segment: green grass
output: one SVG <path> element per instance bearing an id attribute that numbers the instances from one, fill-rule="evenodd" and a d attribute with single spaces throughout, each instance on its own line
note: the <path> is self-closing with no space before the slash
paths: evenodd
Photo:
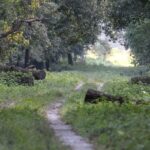
<path id="1" fill-rule="evenodd" d="M 37 112 L 27 108 L 21 109 L 16 108 L 12 109 L 5 109 L 0 111 L 0 150 L 51 150 L 66 149 L 61 144 L 57 142 L 56 138 L 53 136 L 53 132 L 49 129 L 48 124 L 45 119 L 37 114 Z"/>
<path id="2" fill-rule="evenodd" d="M 45 112 L 48 106 L 54 101 L 63 97 L 67 99 L 66 103 L 62 110 L 62 116 L 65 121 L 73 126 L 74 129 L 82 135 L 89 138 L 98 150 L 100 145 L 105 145 L 107 149 L 121 150 L 146 150 L 149 146 L 149 136 L 150 120 L 149 121 L 150 112 L 149 105 L 142 105 L 136 106 L 131 103 L 120 106 L 111 103 L 103 102 L 96 105 L 88 105 L 83 102 L 85 94 L 88 88 L 92 88 L 96 89 L 96 83 L 101 82 L 105 82 L 104 91 L 112 94 L 127 97 L 128 100 L 133 99 L 141 99 L 145 101 L 149 100 L 150 87 L 141 85 L 132 85 L 127 82 L 131 77 L 139 74 L 142 68 L 131 68 L 111 67 L 97 66 L 78 65 L 73 67 L 71 72 L 48 73 L 45 81 L 36 81 L 34 86 L 21 86 L 12 84 L 8 86 L 1 82 L 0 84 L 0 150 L 18 150 L 22 149 L 33 150 L 52 150 L 67 149 L 58 141 L 49 127 L 47 122 L 45 119 Z M 83 80 L 85 84 L 81 91 L 75 91 L 75 86 Z M 14 105 L 10 107 L 10 105 L 13 101 Z"/>
<path id="3" fill-rule="evenodd" d="M 128 82 L 130 78 L 134 75 L 138 75 L 139 69 L 127 68 L 113 68 L 110 69 L 106 68 L 97 68 L 95 72 L 93 68 L 89 68 L 91 83 L 87 79 L 87 82 L 81 91 L 74 92 L 73 94 L 69 95 L 68 100 L 62 110 L 62 116 L 67 123 L 72 125 L 74 129 L 83 136 L 88 137 L 94 144 L 97 150 L 103 145 L 104 145 L 106 149 L 119 150 L 148 150 L 150 146 L 149 139 L 150 141 L 150 104 L 144 105 L 135 105 L 132 101 L 137 100 L 150 101 L 150 86 L 138 85 L 132 85 Z M 117 104 L 112 103 L 103 101 L 98 104 L 85 104 L 84 101 L 85 94 L 88 88 L 91 87 L 96 89 L 94 83 L 98 82 L 102 82 L 103 80 L 105 83 L 103 90 L 104 91 L 113 95 L 119 95 L 125 97 L 129 103 L 127 103 L 121 106 Z M 83 68 L 82 74 L 89 75 L 87 70 Z M 120 72 L 124 72 L 124 76 L 120 75 Z M 109 74 L 107 73 L 109 69 Z M 93 76 L 91 72 L 93 72 Z"/>
<path id="4" fill-rule="evenodd" d="M 150 100 L 150 87 L 149 85 L 145 85 L 139 84 L 140 85 L 134 84 L 129 83 L 131 82 L 121 82 L 117 81 L 119 82 L 109 82 L 105 84 L 104 88 L 105 92 L 109 93 L 113 95 L 118 95 L 123 97 L 127 99 L 128 101 L 129 99 L 129 102 L 133 101 L 142 100 L 146 102 L 149 102 Z"/>
<path id="5" fill-rule="evenodd" d="M 8 86 L 4 84 L 0 84 L 0 142 L 0 150 L 18 150 L 22 149 L 31 150 L 51 150 L 68 149 L 61 144 L 55 137 L 51 129 L 49 129 L 47 121 L 45 119 L 45 112 L 50 103 L 62 97 L 66 94 L 69 94 L 72 89 L 73 91 L 75 84 L 80 80 L 84 78 L 77 73 L 65 72 L 61 73 L 48 73 L 46 80 L 42 81 L 37 81 L 34 86 L 12 86 L 14 85 Z M 14 102 L 15 106 L 10 107 L 8 103 L 11 103 Z M 3 105 L 6 105 L 4 109 Z"/>
<path id="6" fill-rule="evenodd" d="M 106 149 L 121 150 L 119 149 L 132 150 L 148 150 L 150 146 L 149 140 L 150 138 L 149 126 L 150 120 L 149 115 L 150 117 L 150 106 L 141 106 L 125 105 L 121 107 L 117 107 L 119 106 L 111 103 L 102 102 L 97 105 L 88 105 L 76 104 L 76 107 L 73 108 L 69 107 L 70 109 L 66 111 L 64 117 L 67 123 L 72 124 L 75 130 L 79 132 L 82 135 L 89 138 L 96 145 L 96 149 L 98 150 L 101 145 L 101 144 L 105 145 Z"/>
<path id="7" fill-rule="evenodd" d="M 122 81 L 126 81 L 130 78 L 134 76 L 136 76 L 140 75 L 141 71 L 143 74 L 147 73 L 147 67 L 136 67 L 138 68 L 130 67 L 124 67 L 110 66 L 96 65 L 92 65 L 78 64 L 73 67 L 73 70 L 77 70 L 78 72 L 82 74 L 87 78 L 93 80 L 97 81 L 96 82 L 100 81 L 105 82 L 112 81 L 116 81 L 120 80 Z"/>

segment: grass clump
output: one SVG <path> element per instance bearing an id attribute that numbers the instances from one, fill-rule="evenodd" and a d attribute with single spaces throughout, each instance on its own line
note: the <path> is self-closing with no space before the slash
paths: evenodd
<path id="1" fill-rule="evenodd" d="M 48 124 L 44 118 L 37 114 L 37 112 L 27 108 L 22 109 L 14 108 L 12 109 L 4 109 L 0 111 L 0 149 L 3 150 L 50 150 L 54 150 L 63 149 L 63 146 L 59 144 L 53 135 L 53 132 L 49 129 Z"/>

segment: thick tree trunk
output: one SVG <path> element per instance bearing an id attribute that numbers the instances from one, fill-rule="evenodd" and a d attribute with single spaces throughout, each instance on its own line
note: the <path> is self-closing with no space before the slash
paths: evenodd
<path id="1" fill-rule="evenodd" d="M 73 58 L 71 53 L 69 53 L 67 54 L 68 58 L 68 63 L 69 65 L 73 65 L 74 63 L 73 62 Z"/>
<path id="2" fill-rule="evenodd" d="M 24 65 L 25 69 L 29 64 L 30 55 L 30 51 L 31 50 L 27 49 L 26 48 L 25 53 Z"/>

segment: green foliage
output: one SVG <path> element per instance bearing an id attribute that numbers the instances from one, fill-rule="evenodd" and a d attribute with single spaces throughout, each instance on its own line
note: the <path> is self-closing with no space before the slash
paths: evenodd
<path id="1" fill-rule="evenodd" d="M 107 93 L 109 93 L 113 95 L 119 95 L 124 97 L 128 100 L 130 100 L 129 103 L 131 100 L 131 104 L 133 100 L 133 103 L 138 100 L 144 100 L 146 102 L 150 102 L 150 86 L 147 85 L 147 86 L 132 84 L 128 82 L 121 82 L 117 81 L 119 82 L 110 82 L 105 84 L 104 89 Z"/>
<path id="2" fill-rule="evenodd" d="M 135 58 L 135 64 L 146 65 L 150 64 L 150 58 L 149 60 L 150 54 L 149 56 L 150 52 L 150 43 L 149 45 L 150 41 L 150 20 L 145 20 L 145 21 L 139 24 L 140 23 L 135 24 L 131 24 L 128 28 L 126 36 L 127 43 L 131 48 Z"/>
<path id="3" fill-rule="evenodd" d="M 150 4 L 149 0 L 122 0 L 124 1 L 116 0 L 108 0 L 106 1 L 105 1 L 103 5 L 104 5 L 104 19 L 108 20 L 107 21 L 106 25 L 109 25 L 105 27 L 107 28 L 105 29 L 125 29 L 130 23 L 134 23 L 143 21 L 145 19 L 150 17 L 149 12 L 150 8 Z"/>
<path id="4" fill-rule="evenodd" d="M 2 53 L 8 51 L 7 56 L 14 56 L 22 61 L 18 60 L 17 64 L 23 63 L 22 59 L 24 59 L 24 49 L 29 49 L 30 53 L 30 57 L 31 63 L 35 60 L 38 62 L 46 63 L 48 70 L 51 63 L 58 63 L 60 59 L 66 57 L 68 53 L 76 53 L 76 51 L 72 49 L 78 45 L 82 46 L 78 53 L 82 54 L 84 45 L 94 43 L 97 37 L 98 31 L 99 20 L 100 14 L 99 8 L 95 0 L 81 1 L 83 0 L 75 0 L 67 1 L 69 0 L 57 1 L 50 1 L 52 0 L 44 1 L 39 0 L 37 1 L 33 0 L 25 2 L 24 0 L 20 0 L 13 3 L 14 1 L 1 2 L 4 7 L 2 11 L 0 11 L 1 18 L 0 19 L 0 24 L 2 21 L 3 26 L 0 30 L 0 42 L 4 45 L 1 45 L 0 49 Z M 13 49 L 21 51 L 21 54 L 16 52 L 12 54 Z M 17 61 L 12 59 L 13 63 Z M 2 58 L 5 56 L 1 53 Z M 6 10 L 9 10 L 7 14 Z M 6 36 L 2 36 L 6 34 Z"/>
<path id="5" fill-rule="evenodd" d="M 115 33 L 117 32 L 124 31 L 122 32 L 127 33 L 126 36 L 125 41 L 125 45 L 131 49 L 135 58 L 135 64 L 144 65 L 150 64 L 149 59 L 150 55 L 149 54 L 150 45 L 148 44 L 150 43 L 149 38 L 150 26 L 149 28 L 150 10 L 150 1 L 148 0 L 122 0 L 124 1 L 116 0 L 109 0 L 104 2 L 104 19 L 105 24 L 104 29 L 109 36 L 113 39 L 119 39 L 119 35 Z"/>
<path id="6" fill-rule="evenodd" d="M 0 82 L 1 84 L 5 84 L 9 86 L 12 85 L 17 85 L 19 82 L 21 85 L 21 79 L 25 77 L 29 77 L 32 78 L 32 74 L 30 73 L 15 72 L 1 72 L 0 75 Z"/>

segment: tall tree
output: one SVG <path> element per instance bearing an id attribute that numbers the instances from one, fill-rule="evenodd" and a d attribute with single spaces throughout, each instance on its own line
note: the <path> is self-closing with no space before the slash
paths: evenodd
<path id="1" fill-rule="evenodd" d="M 116 39 L 117 37 L 116 31 L 117 32 L 118 32 L 122 31 L 126 33 L 125 38 L 125 45 L 126 45 L 131 48 L 132 51 L 134 55 L 135 61 L 135 63 L 142 65 L 145 64 L 150 64 L 149 58 L 150 56 L 149 48 L 150 50 L 150 44 L 149 46 L 150 40 L 149 36 L 150 28 L 149 24 L 150 22 L 150 0 L 122 0 L 124 1 L 116 0 L 107 0 L 103 3 L 104 7 L 103 10 L 104 14 L 103 18 L 105 32 L 110 35 L 112 39 Z"/>

